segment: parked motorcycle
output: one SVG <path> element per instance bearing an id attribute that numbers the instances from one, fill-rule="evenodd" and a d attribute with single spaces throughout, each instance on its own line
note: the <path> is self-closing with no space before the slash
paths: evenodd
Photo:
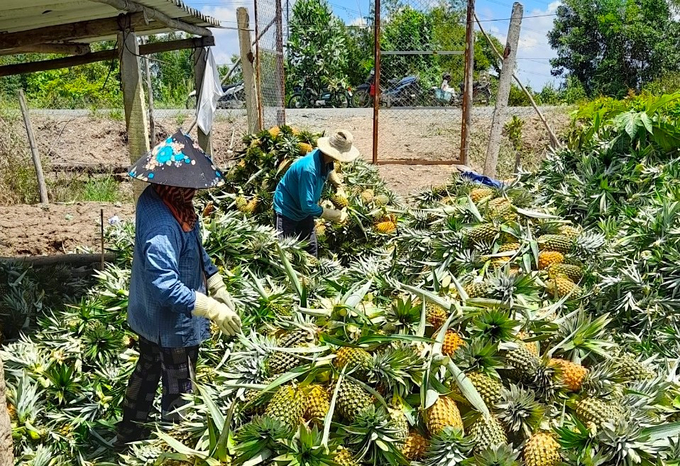
<path id="1" fill-rule="evenodd" d="M 388 86 L 380 86 L 381 94 L 381 104 L 388 107 L 397 106 L 412 106 L 421 105 L 427 102 L 427 98 L 424 93 L 417 76 L 407 76 L 401 79 L 393 79 L 388 81 Z M 375 95 L 374 74 L 373 69 L 366 82 L 358 86 L 354 91 L 353 106 L 360 108 L 372 107 Z"/>
<path id="2" fill-rule="evenodd" d="M 287 108 L 347 108 L 351 106 L 352 97 L 352 93 L 350 89 L 325 89 L 317 90 L 308 85 L 294 87 L 294 92 L 287 101 Z"/>
<path id="3" fill-rule="evenodd" d="M 489 105 L 491 98 L 491 89 L 489 81 L 475 81 L 473 84 L 473 103 L 481 103 L 485 105 Z M 461 96 L 465 91 L 464 81 L 459 85 L 461 92 Z"/>
<path id="4" fill-rule="evenodd" d="M 219 109 L 226 109 L 245 108 L 245 90 L 243 81 L 228 85 L 222 85 L 222 89 L 225 94 L 218 100 L 217 107 Z M 197 95 L 195 90 L 189 94 L 185 104 L 187 109 L 192 109 L 196 108 L 197 102 Z"/>

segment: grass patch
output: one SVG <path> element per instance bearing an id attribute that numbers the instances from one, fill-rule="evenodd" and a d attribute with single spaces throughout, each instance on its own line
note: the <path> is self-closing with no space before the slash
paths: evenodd
<path id="1" fill-rule="evenodd" d="M 112 177 L 108 176 L 103 178 L 92 178 L 85 183 L 82 193 L 82 201 L 102 202 L 116 202 L 120 200 L 119 183 Z"/>
<path id="2" fill-rule="evenodd" d="M 85 180 L 81 178 L 60 179 L 54 180 L 50 183 L 49 190 L 50 200 L 56 202 L 105 202 L 109 203 L 118 202 L 124 202 L 125 196 L 121 191 L 121 185 L 111 174 L 99 177 L 92 177 Z"/>

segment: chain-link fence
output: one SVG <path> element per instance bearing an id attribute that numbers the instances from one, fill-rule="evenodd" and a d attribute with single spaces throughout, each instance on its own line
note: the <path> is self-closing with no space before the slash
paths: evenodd
<path id="1" fill-rule="evenodd" d="M 461 84 L 464 76 L 465 23 L 460 10 L 453 7 L 450 3 L 437 0 L 404 0 L 397 2 L 390 0 L 378 0 L 380 4 L 380 22 L 375 24 L 380 30 L 380 54 L 376 72 L 380 79 L 380 109 L 378 115 L 378 131 L 374 141 L 377 146 L 377 158 L 380 163 L 397 160 L 456 161 L 460 142 L 460 111 L 462 100 Z"/>
<path id="2" fill-rule="evenodd" d="M 255 54 L 255 77 L 257 81 L 258 97 L 258 119 L 260 127 L 265 129 L 277 125 L 285 125 L 285 87 L 283 46 L 284 42 L 284 18 L 285 12 L 282 8 L 282 0 L 255 0 L 255 33 L 256 37 Z"/>

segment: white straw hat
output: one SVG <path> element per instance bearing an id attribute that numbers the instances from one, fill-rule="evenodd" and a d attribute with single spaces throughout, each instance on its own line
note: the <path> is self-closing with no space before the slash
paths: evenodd
<path id="1" fill-rule="evenodd" d="M 360 154 L 359 150 L 353 146 L 353 136 L 349 131 L 343 130 L 337 130 L 331 137 L 322 137 L 318 139 L 317 144 L 318 148 L 326 155 L 340 162 L 353 162 Z"/>

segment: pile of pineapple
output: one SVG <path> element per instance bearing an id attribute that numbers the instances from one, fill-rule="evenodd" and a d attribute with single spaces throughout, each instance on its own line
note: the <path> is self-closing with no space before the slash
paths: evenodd
<path id="1" fill-rule="evenodd" d="M 39 328 L 33 336 L 8 344 L 2 354 L 6 366 L 17 455 L 21 464 L 50 464 L 353 465 L 677 465 L 680 454 L 680 383 L 675 360 L 640 357 L 634 335 L 615 325 L 612 314 L 592 311 L 603 287 L 601 271 L 613 247 L 602 234 L 559 217 L 536 200 L 537 192 L 518 183 L 497 189 L 470 183 L 454 175 L 448 184 L 421 193 L 407 205 L 391 194 L 373 168 L 361 162 L 341 168 L 348 197 L 343 198 L 329 186 L 323 201 L 348 210 L 350 221 L 343 225 L 318 224 L 322 255 L 316 261 L 293 239 L 278 239 L 263 199 L 272 194 L 279 168 L 299 155 L 283 156 L 301 143 L 291 128 L 253 136 L 239 175 L 247 207 L 259 187 L 254 215 L 235 208 L 238 191 L 217 193 L 204 215 L 204 244 L 222 272 L 242 314 L 244 334 L 230 340 L 217 332 L 201 346 L 195 380 L 197 389 L 181 412 L 184 421 L 172 426 L 153 421 L 150 438 L 118 456 L 106 444 L 112 440 L 128 375 L 136 360 L 133 337 L 125 328 L 131 235 L 130 225 L 117 225 L 111 233 L 122 262 L 99 276 L 99 284 L 79 303 L 38 320 Z M 279 147 L 265 153 L 261 148 L 272 143 Z"/>

